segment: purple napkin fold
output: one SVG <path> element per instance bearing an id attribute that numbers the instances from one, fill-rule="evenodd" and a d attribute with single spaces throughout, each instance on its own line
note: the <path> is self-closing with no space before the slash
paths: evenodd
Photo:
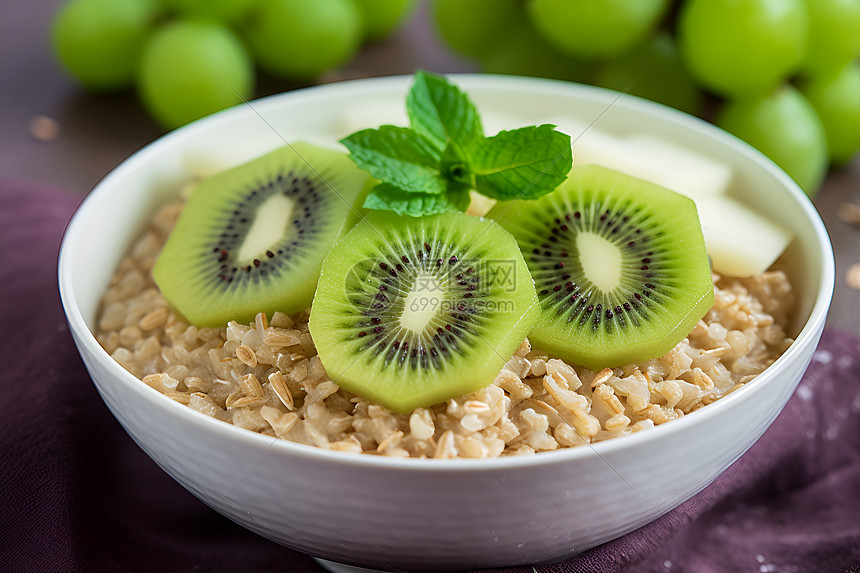
<path id="1" fill-rule="evenodd" d="M 56 277 L 57 250 L 65 226 L 80 198 L 53 190 L 0 181 L 0 315 L 7 340 L 0 348 L 0 513 L 0 571 L 41 572 L 312 572 L 322 571 L 310 558 L 256 536 L 215 513 L 162 472 L 129 438 L 102 403 L 75 350 L 59 301 Z M 826 331 L 812 364 L 793 399 L 761 440 L 706 490 L 658 520 L 630 534 L 564 562 L 535 568 L 539 572 L 714 572 L 860 572 L 860 340 L 847 333 Z M 532 568 L 503 569 L 510 573 L 531 573 Z"/>

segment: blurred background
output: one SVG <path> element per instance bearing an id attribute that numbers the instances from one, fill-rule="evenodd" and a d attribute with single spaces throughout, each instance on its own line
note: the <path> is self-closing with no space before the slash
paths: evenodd
<path id="1" fill-rule="evenodd" d="M 0 18 L 0 173 L 4 178 L 47 185 L 84 195 L 113 167 L 142 146 L 170 130 L 215 111 L 258 97 L 321 83 L 381 75 L 410 74 L 418 67 L 443 73 L 476 72 L 538 76 L 596 85 L 651 99 L 707 119 L 750 142 L 787 171 L 812 198 L 831 234 L 837 254 L 837 288 L 830 324 L 860 333 L 860 77 L 860 0 L 42 0 L 2 0 Z"/>

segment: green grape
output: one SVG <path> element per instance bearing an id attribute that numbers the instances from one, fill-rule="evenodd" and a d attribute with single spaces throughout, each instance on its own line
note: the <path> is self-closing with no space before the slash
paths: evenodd
<path id="1" fill-rule="evenodd" d="M 365 40 L 372 42 L 380 41 L 389 35 L 415 8 L 416 0 L 354 0 L 361 14 Z"/>
<path id="2" fill-rule="evenodd" d="M 728 102 L 718 115 L 716 124 L 751 144 L 785 170 L 811 197 L 816 193 L 826 173 L 828 153 L 824 129 L 820 120 L 812 107 L 799 91 L 787 84 L 768 96 Z"/>
<path id="3" fill-rule="evenodd" d="M 265 0 L 251 17 L 245 31 L 245 35 L 255 58 L 260 68 L 274 75 L 295 80 L 311 80 L 327 70 L 336 68 L 346 63 L 355 56 L 360 46 L 362 30 L 361 15 L 353 0 Z"/>
<path id="4" fill-rule="evenodd" d="M 679 50 L 682 58 L 694 79 L 704 87 L 722 95 L 735 98 L 761 95 L 775 88 L 798 68 L 805 54 L 808 20 L 803 0 L 687 0 L 682 6 L 678 23 Z"/>
<path id="5" fill-rule="evenodd" d="M 801 72 L 809 76 L 822 75 L 835 72 L 860 55 L 860 0 L 805 0 L 809 19 L 809 38 Z"/>
<path id="6" fill-rule="evenodd" d="M 100 91 L 123 89 L 132 84 L 142 48 L 158 14 L 157 5 L 153 0 L 71 0 L 61 7 L 53 23 L 52 36 L 54 48 L 62 64 L 75 79 L 88 89 Z"/>
<path id="7" fill-rule="evenodd" d="M 443 40 L 455 51 L 462 55 L 472 58 L 481 58 L 504 46 L 509 34 L 523 24 L 524 15 L 520 6 L 520 0 L 433 0 L 431 7 L 434 23 Z"/>
<path id="8" fill-rule="evenodd" d="M 143 104 L 154 118 L 166 128 L 174 128 L 209 114 L 239 103 L 251 97 L 254 84 L 253 63 L 243 44 L 234 33 L 224 26 L 214 22 L 180 20 L 167 25 L 156 32 L 145 47 L 137 79 L 138 91 Z"/>
<path id="9" fill-rule="evenodd" d="M 162 4 L 169 10 L 176 12 L 183 17 L 205 19 L 224 22 L 235 22 L 248 13 L 251 8 L 258 4 L 260 0 L 161 0 Z"/>
<path id="10" fill-rule="evenodd" d="M 860 62 L 854 62 L 849 64 L 836 74 L 813 80 L 803 86 L 802 90 L 821 119 L 827 139 L 831 160 L 837 164 L 845 164 L 860 150 Z"/>
<path id="11" fill-rule="evenodd" d="M 542 77 L 571 81 L 586 81 L 592 69 L 588 62 L 572 58 L 559 51 L 544 40 L 529 26 L 521 26 L 507 33 L 504 42 L 498 44 L 495 49 L 481 58 L 482 71 L 490 73 Z"/>
<path id="12" fill-rule="evenodd" d="M 686 73 L 677 53 L 673 40 L 667 33 L 661 33 L 619 58 L 606 63 L 597 74 L 595 81 L 596 85 L 628 93 L 674 107 L 691 114 L 697 114 L 701 106 L 702 94 Z"/>
<path id="13" fill-rule="evenodd" d="M 527 0 L 528 15 L 538 32 L 559 49 L 572 56 L 586 58 L 610 58 L 620 55 L 645 39 L 658 23 L 669 4 L 669 0 Z"/>

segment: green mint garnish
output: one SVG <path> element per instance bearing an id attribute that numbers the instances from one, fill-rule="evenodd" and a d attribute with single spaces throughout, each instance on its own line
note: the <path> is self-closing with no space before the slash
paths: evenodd
<path id="1" fill-rule="evenodd" d="M 343 143 L 350 149 L 351 157 L 356 164 L 376 178 L 406 192 L 414 192 L 434 194 L 442 194 L 447 191 L 449 182 L 445 173 L 442 172 L 442 153 L 428 140 L 409 128 L 386 125 L 376 129 L 368 129 L 357 132 L 344 139 Z"/>
<path id="2" fill-rule="evenodd" d="M 407 96 L 406 105 L 411 126 L 414 131 L 431 140 L 441 152 L 452 144 L 461 150 L 469 145 L 475 140 L 483 138 L 484 134 L 478 111 L 467 95 L 443 77 L 419 71 L 415 75 L 413 86 Z"/>
<path id="3" fill-rule="evenodd" d="M 442 194 L 416 193 L 406 193 L 394 186 L 383 182 L 374 187 L 366 199 L 363 206 L 369 209 L 390 210 L 402 215 L 408 215 L 417 217 L 452 211 L 465 211 L 471 202 L 468 189 L 453 190 Z"/>
<path id="4" fill-rule="evenodd" d="M 485 195 L 500 200 L 535 199 L 553 190 L 565 180 L 572 165 L 570 136 L 554 129 L 553 125 L 546 124 L 501 132 L 494 136 L 476 141 L 470 154 L 476 189 Z"/>
<path id="5" fill-rule="evenodd" d="M 534 199 L 552 191 L 565 180 L 572 165 L 572 155 L 569 136 L 554 129 L 552 125 L 532 126 L 500 133 L 492 137 L 485 137 L 477 109 L 466 94 L 442 76 L 418 70 L 406 102 L 411 127 L 382 126 L 357 132 L 340 141 L 349 149 L 353 161 L 380 181 L 365 201 L 365 208 L 388 210 L 413 216 L 465 210 L 469 204 L 469 188 L 497 200 Z"/>

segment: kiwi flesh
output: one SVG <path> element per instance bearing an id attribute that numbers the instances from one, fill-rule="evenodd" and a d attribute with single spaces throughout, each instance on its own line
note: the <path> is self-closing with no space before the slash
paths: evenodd
<path id="1" fill-rule="evenodd" d="M 590 165 L 574 168 L 559 189 L 537 200 L 500 204 L 488 213 L 515 236 L 536 284 L 542 311 L 540 320 L 528 337 L 534 346 L 591 369 L 622 366 L 662 356 L 680 342 L 714 304 L 712 277 L 696 207 L 691 199 L 650 183 L 604 168 Z"/>
<path id="2" fill-rule="evenodd" d="M 417 218 L 374 210 L 341 239 L 325 259 L 310 315 L 309 327 L 320 358 L 332 380 L 345 389 L 401 413 L 424 407 L 482 388 L 491 383 L 528 334 L 540 314 L 533 282 L 513 236 L 492 221 L 455 212 Z"/>
<path id="3" fill-rule="evenodd" d="M 271 314 L 275 311 L 290 313 L 305 309 L 310 305 L 323 259 L 333 244 L 358 219 L 355 207 L 365 193 L 369 177 L 343 153 L 303 143 L 294 143 L 204 180 L 195 187 L 153 268 L 153 277 L 165 297 L 188 321 L 197 326 L 224 326 L 228 321 L 249 322 L 259 312 Z"/>

